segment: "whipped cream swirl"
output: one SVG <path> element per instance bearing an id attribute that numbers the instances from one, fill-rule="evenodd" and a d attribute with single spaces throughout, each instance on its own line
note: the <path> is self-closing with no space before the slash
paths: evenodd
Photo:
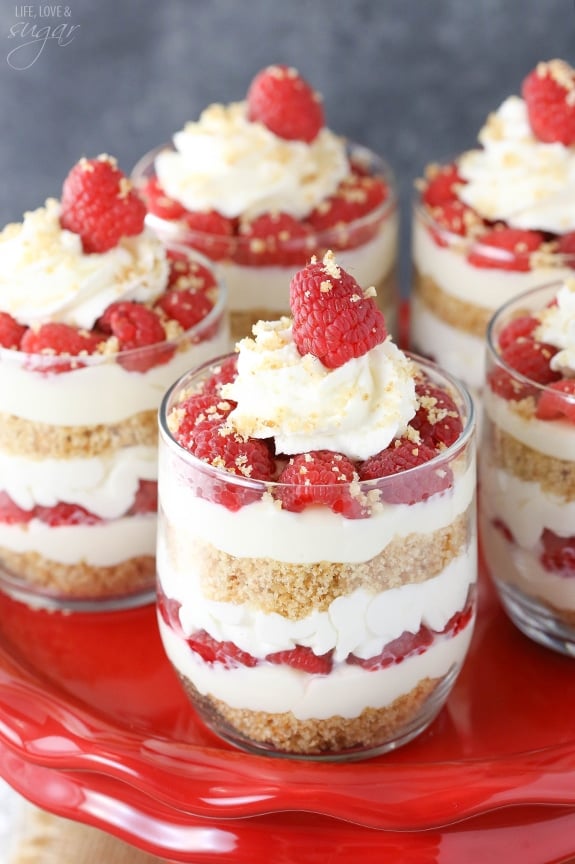
<path id="1" fill-rule="evenodd" d="M 413 365 L 389 338 L 360 357 L 349 360 L 340 367 L 328 369 L 311 353 L 301 356 L 293 340 L 291 319 L 286 317 L 274 322 L 259 321 L 253 328 L 255 338 L 244 338 L 239 344 L 238 377 L 222 389 L 222 395 L 239 403 L 228 419 L 240 434 L 257 438 L 274 438 L 277 452 L 289 455 L 315 450 L 326 449 L 342 453 L 352 460 L 363 460 L 387 447 L 395 436 L 403 434 L 417 407 Z"/>
<path id="2" fill-rule="evenodd" d="M 556 304 L 548 307 L 541 311 L 538 316 L 540 323 L 535 332 L 536 338 L 559 349 L 558 353 L 552 358 L 550 364 L 552 369 L 560 372 L 566 377 L 575 377 L 575 279 L 568 279 L 559 289 L 556 295 Z"/>
<path id="3" fill-rule="evenodd" d="M 460 198 L 486 219 L 503 221 L 515 228 L 537 230 L 560 234 L 575 230 L 575 148 L 558 143 L 543 143 L 534 136 L 530 126 L 525 101 L 517 96 L 511 96 L 504 101 L 497 111 L 489 117 L 479 136 L 483 149 L 472 150 L 462 155 L 458 161 L 459 174 L 468 182 L 460 189 Z"/>
<path id="4" fill-rule="evenodd" d="M 22 223 L 10 223 L 0 234 L 0 308 L 25 325 L 56 321 L 91 330 L 96 321 L 111 303 L 121 300 L 152 301 L 164 291 L 168 276 L 168 264 L 165 252 L 160 242 L 148 228 L 136 236 L 122 238 L 117 246 L 103 253 L 84 253 L 80 236 L 60 227 L 60 203 L 54 199 L 47 199 L 45 206 L 25 214 Z"/>
<path id="5" fill-rule="evenodd" d="M 189 210 L 204 211 L 215 209 L 227 217 L 234 218 L 241 215 L 250 218 L 267 211 L 281 211 L 303 219 L 323 200 L 334 192 L 340 182 L 350 172 L 344 141 L 324 127 L 311 143 L 281 139 L 260 123 L 248 120 L 245 101 L 228 105 L 214 104 L 205 109 L 197 122 L 190 122 L 173 136 L 175 151 L 164 150 L 155 159 L 156 176 L 165 192 Z"/>

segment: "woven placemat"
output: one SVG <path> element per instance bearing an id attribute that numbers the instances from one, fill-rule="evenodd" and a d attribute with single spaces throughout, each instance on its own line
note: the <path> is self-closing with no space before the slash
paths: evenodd
<path id="1" fill-rule="evenodd" d="M 165 860 L 137 850 L 125 843 L 97 829 L 51 815 L 30 805 L 26 805 L 22 813 L 18 841 L 7 864 L 168 864 Z"/>

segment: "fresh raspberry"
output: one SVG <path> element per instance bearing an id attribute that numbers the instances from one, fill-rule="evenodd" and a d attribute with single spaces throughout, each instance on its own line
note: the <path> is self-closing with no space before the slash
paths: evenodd
<path id="1" fill-rule="evenodd" d="M 150 213 L 151 213 L 159 218 L 172 221 L 181 219 L 185 212 L 185 208 L 177 201 L 166 194 L 156 177 L 152 177 L 142 190 L 142 196 Z"/>
<path id="2" fill-rule="evenodd" d="M 575 576 L 575 536 L 563 537 L 557 535 L 549 529 L 544 529 L 541 540 L 543 548 L 540 558 L 542 566 L 549 572 L 571 577 Z"/>
<path id="3" fill-rule="evenodd" d="M 351 494 L 349 484 L 358 479 L 354 464 L 342 454 L 324 450 L 320 450 L 296 455 L 291 458 L 280 474 L 278 480 L 279 484 L 277 494 L 284 508 L 298 513 L 310 505 L 326 505 L 334 512 L 340 513 L 349 518 L 356 518 L 361 515 L 361 507 Z"/>
<path id="4" fill-rule="evenodd" d="M 219 425 L 211 423 L 200 423 L 193 433 L 190 450 L 197 458 L 215 467 L 249 480 L 260 481 L 271 481 L 275 472 L 275 463 L 267 446 L 263 441 L 250 438 L 245 438 Z M 201 478 L 203 485 L 198 494 L 224 506 L 233 512 L 247 504 L 260 499 L 264 489 L 234 484 L 232 480 L 219 477 L 211 478 L 207 476 Z"/>
<path id="5" fill-rule="evenodd" d="M 158 505 L 158 497 L 157 482 L 148 480 L 140 480 L 134 501 L 127 515 L 141 515 L 149 513 L 156 513 Z"/>
<path id="6" fill-rule="evenodd" d="M 322 655 L 316 655 L 310 647 L 299 645 L 292 649 L 276 652 L 266 655 L 266 660 L 273 664 L 282 665 L 286 665 L 294 669 L 311 674 L 327 675 L 331 672 L 333 665 L 333 652 L 329 651 Z"/>
<path id="7" fill-rule="evenodd" d="M 440 230 L 435 227 L 432 230 L 432 234 L 437 244 L 444 247 L 449 245 L 449 238 L 444 236 L 444 232 L 460 236 L 466 236 L 468 232 L 470 223 L 478 221 L 473 210 L 458 200 L 454 200 L 445 202 L 432 208 L 429 213 Z"/>
<path id="8" fill-rule="evenodd" d="M 422 193 L 422 200 L 425 205 L 430 208 L 439 207 L 449 202 L 455 202 L 458 198 L 458 187 L 462 186 L 465 181 L 459 176 L 456 164 L 449 164 L 436 168 L 431 174 Z"/>
<path id="9" fill-rule="evenodd" d="M 504 227 L 490 230 L 477 239 L 477 245 L 473 247 L 468 256 L 468 260 L 471 265 L 484 269 L 498 269 L 525 272 L 531 270 L 530 255 L 538 249 L 545 240 L 541 232 Z M 481 247 L 489 247 L 489 252 Z"/>
<path id="10" fill-rule="evenodd" d="M 381 479 L 405 473 L 402 477 L 381 485 L 381 497 L 390 504 L 412 504 L 426 500 L 430 497 L 446 490 L 452 485 L 452 471 L 444 465 L 434 469 L 429 468 L 418 472 L 409 472 L 409 469 L 424 465 L 436 456 L 436 450 L 423 443 L 417 444 L 407 437 L 397 439 L 387 448 L 364 461 L 359 468 L 359 475 L 361 480 Z"/>
<path id="11" fill-rule="evenodd" d="M 303 264 L 309 259 L 312 240 L 312 232 L 310 227 L 287 213 L 264 213 L 250 221 L 241 224 L 238 248 L 236 257 L 239 263 L 245 266 L 298 266 Z"/>
<path id="12" fill-rule="evenodd" d="M 181 607 L 181 603 L 173 598 L 168 598 L 164 592 L 160 583 L 158 581 L 157 590 L 157 606 L 159 614 L 166 625 L 174 630 L 178 635 L 183 636 L 179 615 L 179 611 Z"/>
<path id="13" fill-rule="evenodd" d="M 290 285 L 290 301 L 293 317 L 293 339 L 301 355 L 312 353 L 328 368 L 336 368 L 353 358 L 359 357 L 384 340 L 387 334 L 384 317 L 371 296 L 366 296 L 354 278 L 336 265 L 333 256 L 328 253 L 321 262 L 313 261 L 293 276 Z"/>
<path id="14" fill-rule="evenodd" d="M 204 630 L 200 630 L 187 639 L 188 646 L 207 663 L 220 663 L 226 668 L 232 668 L 241 665 L 249 667 L 255 667 L 259 660 L 247 652 L 240 649 L 231 641 L 218 641 Z"/>
<path id="15" fill-rule="evenodd" d="M 492 520 L 492 524 L 493 528 L 500 532 L 505 539 L 509 543 L 514 543 L 515 541 L 512 533 L 508 525 L 501 519 L 497 518 L 497 519 Z"/>
<path id="16" fill-rule="evenodd" d="M 27 329 L 24 325 L 19 324 L 11 315 L 5 312 L 0 312 L 0 347 L 18 350 L 23 336 Z"/>
<path id="17" fill-rule="evenodd" d="M 167 289 L 186 290 L 197 292 L 209 292 L 217 286 L 216 278 L 213 272 L 198 261 L 191 259 L 184 253 L 171 249 L 166 252 L 169 263 L 169 273 Z"/>
<path id="18" fill-rule="evenodd" d="M 6 492 L 0 490 L 0 523 L 9 524 L 27 524 L 34 516 L 34 509 L 29 510 L 25 510 L 19 507 L 10 497 Z"/>
<path id="19" fill-rule="evenodd" d="M 445 635 L 456 636 L 468 626 L 473 616 L 474 607 L 472 603 L 469 603 L 464 609 L 454 613 L 445 626 L 441 633 Z"/>
<path id="20" fill-rule="evenodd" d="M 63 373 L 71 371 L 82 366 L 82 362 L 78 360 L 64 362 L 53 362 L 52 358 L 56 355 L 77 357 L 93 354 L 104 339 L 102 335 L 77 329 L 61 322 L 50 322 L 42 325 L 37 329 L 28 328 L 22 338 L 20 348 L 23 352 L 33 355 L 45 355 L 47 359 L 45 364 L 39 361 L 36 365 L 39 371 L 44 370 L 51 373 Z"/>
<path id="21" fill-rule="evenodd" d="M 102 253 L 116 246 L 123 237 L 137 235 L 144 231 L 145 205 L 132 187 L 131 183 L 117 167 L 115 160 L 107 156 L 101 156 L 95 159 L 81 159 L 72 169 L 64 181 L 61 199 L 61 224 L 63 228 L 80 235 L 85 253 Z"/>
<path id="22" fill-rule="evenodd" d="M 566 62 L 556 59 L 548 62 L 542 62 L 525 78 L 522 88 L 522 94 L 525 99 L 529 121 L 534 134 L 540 140 L 547 143 L 557 142 L 567 146 L 575 145 L 575 70 Z"/>
<path id="23" fill-rule="evenodd" d="M 203 383 L 201 390 L 202 393 L 216 393 L 219 395 L 223 386 L 234 381 L 237 375 L 237 355 L 235 354 L 225 358 L 221 363 L 214 367 L 211 375 Z"/>
<path id="24" fill-rule="evenodd" d="M 558 240 L 557 249 L 558 253 L 562 255 L 568 256 L 573 259 L 570 266 L 575 266 L 575 231 L 560 236 Z"/>
<path id="25" fill-rule="evenodd" d="M 274 65 L 266 68 L 257 74 L 249 86 L 247 97 L 247 116 L 250 121 L 261 123 L 277 136 L 289 140 L 299 140 L 311 143 L 317 136 L 324 125 L 324 116 L 323 107 L 319 96 L 294 68 L 283 65 Z"/>
<path id="26" fill-rule="evenodd" d="M 410 422 L 410 426 L 419 432 L 422 442 L 433 450 L 450 447 L 459 437 L 463 428 L 461 418 L 455 402 L 447 392 L 426 379 L 416 384 L 416 392 L 419 404 L 416 414 Z"/>
<path id="27" fill-rule="evenodd" d="M 384 668 L 401 662 L 408 657 L 422 654 L 429 648 L 433 641 L 433 633 L 423 624 L 416 634 L 405 630 L 401 635 L 387 644 L 383 649 L 380 654 L 370 658 L 362 659 L 353 654 L 349 655 L 346 662 L 353 665 L 357 665 L 372 671 Z"/>
<path id="28" fill-rule="evenodd" d="M 155 366 L 164 364 L 173 356 L 174 348 L 170 345 L 164 345 L 166 334 L 157 314 L 141 304 L 131 301 L 120 301 L 110 305 L 98 321 L 98 326 L 101 331 L 117 338 L 120 351 L 131 351 L 135 349 L 157 346 L 157 350 L 142 351 L 119 358 L 121 363 L 128 371 L 145 372 Z"/>
<path id="29" fill-rule="evenodd" d="M 73 525 L 92 525 L 101 522 L 101 518 L 79 505 L 65 502 L 61 502 L 52 507 L 44 507 L 36 506 L 34 513 L 36 518 L 52 527 L 68 526 Z"/>
<path id="30" fill-rule="evenodd" d="M 370 241 L 377 232 L 380 222 L 379 218 L 371 219 L 365 218 L 383 204 L 389 195 L 389 189 L 381 177 L 352 173 L 340 184 L 335 194 L 322 201 L 306 219 L 316 233 L 329 233 L 329 246 L 338 249 L 348 249 L 355 248 Z"/>
<path id="31" fill-rule="evenodd" d="M 234 220 L 228 218 L 214 210 L 209 211 L 186 211 L 183 218 L 192 235 L 191 240 L 193 247 L 202 252 L 205 256 L 214 261 L 218 261 L 227 258 L 231 258 L 235 247 L 235 234 L 236 226 Z"/>
<path id="32" fill-rule="evenodd" d="M 192 449 L 194 437 L 198 429 L 202 429 L 209 425 L 221 426 L 236 404 L 229 400 L 223 400 L 215 393 L 198 393 L 190 396 L 179 404 L 171 416 L 171 430 L 177 442 L 187 449 Z"/>
<path id="33" fill-rule="evenodd" d="M 189 330 L 205 318 L 213 307 L 213 302 L 202 292 L 195 292 L 188 290 L 171 290 L 162 295 L 155 305 L 155 308 L 160 308 L 170 318 L 178 322 L 184 330 Z"/>
<path id="34" fill-rule="evenodd" d="M 575 423 L 575 379 L 562 379 L 549 384 L 547 389 L 542 392 L 538 400 L 535 414 L 537 418 L 544 420 L 565 419 Z"/>
<path id="35" fill-rule="evenodd" d="M 535 329 L 538 327 L 539 323 L 537 319 L 528 315 L 523 315 L 513 319 L 503 327 L 499 334 L 498 341 L 500 351 L 507 349 L 512 343 L 523 337 L 531 337 Z"/>

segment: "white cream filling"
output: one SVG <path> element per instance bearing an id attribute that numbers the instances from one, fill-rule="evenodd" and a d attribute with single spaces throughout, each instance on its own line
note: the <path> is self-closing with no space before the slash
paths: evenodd
<path id="1" fill-rule="evenodd" d="M 488 388 L 484 389 L 484 401 L 485 415 L 498 427 L 529 448 L 556 459 L 575 461 L 575 437 L 573 423 L 566 420 L 540 420 L 535 417 L 525 418 L 512 409 L 517 404 L 497 396 Z"/>
<path id="2" fill-rule="evenodd" d="M 157 566 L 163 593 L 181 604 L 179 612 L 180 624 L 185 635 L 190 636 L 198 630 L 205 630 L 219 642 L 230 641 L 243 650 L 260 659 L 271 653 L 288 650 L 300 645 L 310 647 L 318 657 L 333 649 L 335 661 L 344 660 L 351 653 L 365 660 L 380 654 L 384 646 L 405 632 L 417 633 L 423 625 L 440 633 L 454 614 L 464 608 L 470 585 L 476 581 L 476 546 L 473 538 L 468 548 L 439 574 L 424 582 L 407 584 L 374 594 L 361 588 L 333 600 L 325 612 L 315 610 L 304 618 L 292 620 L 277 613 L 266 613 L 249 605 L 209 600 L 203 596 L 199 575 L 191 569 L 184 572 L 173 572 L 160 542 L 158 551 Z"/>
<path id="3" fill-rule="evenodd" d="M 154 514 L 142 514 L 96 524 L 52 527 L 36 519 L 24 526 L 0 523 L 0 546 L 18 554 L 35 553 L 48 560 L 67 565 L 84 564 L 96 567 L 114 566 L 137 556 L 154 556 L 156 541 L 156 520 Z"/>
<path id="4" fill-rule="evenodd" d="M 356 563 L 374 558 L 394 539 L 414 534 L 430 534 L 451 524 L 457 517 L 466 512 L 475 499 L 475 464 L 472 459 L 463 473 L 455 474 L 452 488 L 423 502 L 410 505 L 382 504 L 378 512 L 365 519 L 347 519 L 323 506 L 309 507 L 299 514 L 283 509 L 268 496 L 246 505 L 234 512 L 196 495 L 185 476 L 186 468 L 179 454 L 172 454 L 167 447 L 160 447 L 159 487 L 161 506 L 175 534 L 180 536 L 185 544 L 193 546 L 194 542 L 207 543 L 228 554 L 240 558 L 265 558 L 297 564 L 330 561 Z M 213 482 L 194 467 L 191 476 L 194 483 Z"/>
<path id="5" fill-rule="evenodd" d="M 468 649 L 473 627 L 469 626 L 452 638 L 439 638 L 425 653 L 407 658 L 400 663 L 380 670 L 366 670 L 357 665 L 339 664 L 326 676 L 310 675 L 288 667 L 269 664 L 228 669 L 219 664 L 208 665 L 198 660 L 182 638 L 178 636 L 159 618 L 160 633 L 167 655 L 173 666 L 203 694 L 208 694 L 234 708 L 278 714 L 291 711 L 298 720 L 325 719 L 335 716 L 354 719 L 366 708 L 380 709 L 388 706 L 396 699 L 408 693 L 426 678 L 442 678 L 453 668 L 461 665 Z"/>
<path id="6" fill-rule="evenodd" d="M 103 519 L 115 519 L 127 511 L 133 503 L 140 480 L 157 480 L 157 448 L 144 445 L 125 448 L 100 457 L 57 459 L 33 459 L 0 452 L 0 491 L 6 492 L 15 503 L 24 510 L 30 510 L 35 506 L 52 507 L 59 502 L 78 504 Z"/>

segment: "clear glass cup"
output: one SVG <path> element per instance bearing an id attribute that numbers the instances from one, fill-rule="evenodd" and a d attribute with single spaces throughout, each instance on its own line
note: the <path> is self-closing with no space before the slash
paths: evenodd
<path id="1" fill-rule="evenodd" d="M 285 263 L 271 263 L 267 256 L 254 251 L 253 241 L 239 233 L 227 238 L 192 229 L 181 219 L 170 220 L 148 213 L 147 223 L 162 240 L 191 246 L 210 258 L 227 285 L 232 339 L 236 340 L 251 334 L 251 326 L 259 320 L 274 320 L 289 313 L 289 283 L 292 275 L 315 255 L 321 259 L 328 250 L 336 252 L 339 265 L 353 274 L 360 285 L 376 287 L 378 304 L 386 317 L 388 331 L 397 336 L 399 295 L 397 265 L 399 226 L 398 200 L 394 176 L 388 165 L 377 155 L 365 147 L 350 143 L 348 148 L 350 159 L 364 174 L 382 177 L 385 181 L 388 193 L 386 200 L 367 215 L 321 232 L 311 230 L 305 238 L 291 238 L 278 241 L 278 251 Z M 145 186 L 155 177 L 154 161 L 162 150 L 173 149 L 171 144 L 164 144 L 145 154 L 134 168 L 130 179 L 145 198 Z"/>
<path id="2" fill-rule="evenodd" d="M 198 391 L 226 357 L 186 374 L 166 395 L 160 411 L 159 523 L 158 538 L 158 620 L 165 651 L 199 716 L 212 731 L 236 746 L 256 753 L 320 760 L 351 760 L 383 753 L 410 741 L 428 726 L 443 706 L 466 656 L 475 618 L 476 551 L 474 410 L 466 389 L 425 360 L 420 364 L 431 380 L 450 392 L 460 412 L 464 428 L 456 443 L 428 462 L 400 474 L 381 479 L 321 487 L 329 504 L 315 504 L 297 513 L 280 505 L 293 486 L 238 477 L 200 460 L 178 444 L 169 429 L 172 410 L 191 394 Z"/>
<path id="3" fill-rule="evenodd" d="M 481 544 L 489 572 L 509 617 L 522 632 L 537 642 L 567 655 L 575 656 L 575 423 L 567 417 L 575 417 L 575 397 L 528 379 L 510 367 L 500 356 L 499 334 L 511 320 L 541 310 L 555 296 L 559 282 L 530 290 L 501 307 L 493 317 L 487 330 L 486 383 L 484 391 L 484 425 L 480 465 L 479 515 Z M 553 419 L 541 419 L 541 399 L 548 400 L 551 393 L 558 415 Z"/>
<path id="4" fill-rule="evenodd" d="M 171 340 L 138 349 L 75 357 L 25 353 L 0 347 L 0 589 L 30 604 L 62 609 L 93 610 L 127 607 L 155 600 L 155 533 L 157 509 L 157 410 L 167 388 L 188 368 L 230 348 L 225 286 L 220 282 L 212 309 L 198 324 Z M 172 249 L 174 253 L 209 266 L 208 262 L 186 249 Z"/>
<path id="5" fill-rule="evenodd" d="M 412 228 L 412 255 L 413 273 L 410 303 L 410 349 L 432 359 L 443 368 L 457 375 L 466 385 L 479 404 L 485 376 L 485 336 L 489 320 L 499 306 L 523 292 L 546 282 L 563 279 L 572 274 L 575 263 L 575 256 L 542 251 L 530 256 L 525 253 L 514 253 L 484 244 L 470 236 L 463 237 L 448 230 L 438 222 L 418 198 L 414 206 Z M 468 259 L 471 254 L 481 256 L 484 266 L 478 267 Z"/>

